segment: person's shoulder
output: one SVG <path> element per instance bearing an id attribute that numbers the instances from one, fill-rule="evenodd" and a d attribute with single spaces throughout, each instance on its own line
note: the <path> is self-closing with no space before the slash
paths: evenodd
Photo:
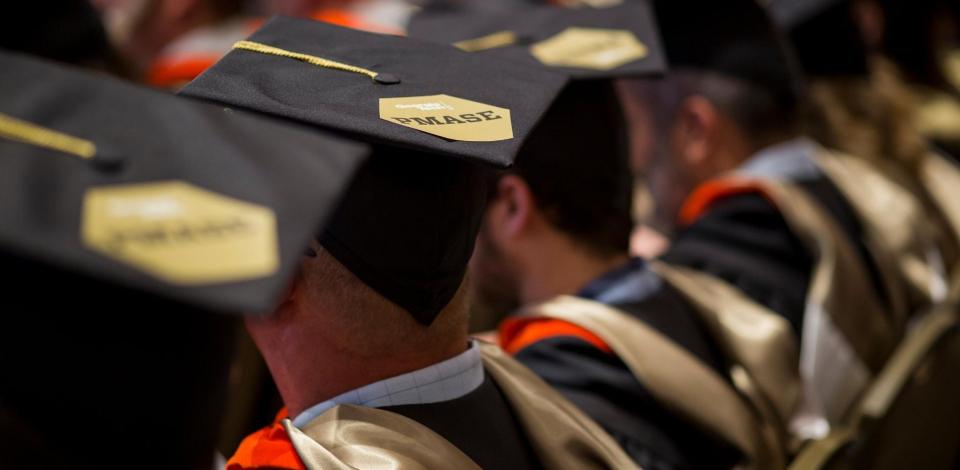
<path id="1" fill-rule="evenodd" d="M 761 189 L 750 189 L 734 193 L 717 196 L 704 211 L 689 227 L 696 228 L 712 223 L 717 223 L 734 226 L 739 225 L 749 225 L 752 221 L 747 217 L 762 217 L 779 216 L 779 209 Z"/>
<path id="2" fill-rule="evenodd" d="M 760 190 L 740 192 L 717 198 L 691 223 L 680 230 L 673 240 L 670 248 L 660 259 L 666 262 L 702 271 L 720 278 L 743 290 L 750 298 L 788 318 L 797 329 L 805 307 L 806 291 L 814 264 L 814 256 L 784 217 L 777 205 Z"/>
<path id="3" fill-rule="evenodd" d="M 664 257 L 668 261 L 690 250 L 696 251 L 704 245 L 706 249 L 715 250 L 708 255 L 722 256 L 730 250 L 749 252 L 792 251 L 795 245 L 796 238 L 789 224 L 776 204 L 760 188 L 715 196 L 696 217 L 678 231 L 670 247 Z"/>
<path id="4" fill-rule="evenodd" d="M 737 453 L 718 439 L 708 436 L 684 417 L 671 411 L 638 379 L 627 365 L 616 355 L 600 348 L 587 339 L 569 334 L 558 334 L 529 344 L 516 354 L 516 359 L 529 368 L 581 409 L 606 430 L 633 460 L 645 468 L 695 468 L 711 459 L 727 462 L 736 461 Z M 695 448 L 699 455 L 693 457 L 688 453 Z"/>

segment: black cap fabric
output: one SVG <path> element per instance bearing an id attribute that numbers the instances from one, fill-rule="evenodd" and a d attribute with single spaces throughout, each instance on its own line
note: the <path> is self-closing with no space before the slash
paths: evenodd
<path id="1" fill-rule="evenodd" d="M 340 206 L 318 240 L 325 249 L 367 285 L 408 312 L 421 324 L 429 325 L 454 296 L 461 284 L 474 244 L 486 200 L 483 174 L 489 169 L 413 150 L 376 145 L 372 156 L 361 169 Z"/>
<path id="2" fill-rule="evenodd" d="M 211 68 L 184 88 L 180 93 L 250 109 L 352 134 L 361 140 L 403 147 L 505 167 L 510 165 L 525 137 L 537 122 L 564 83 L 563 78 L 537 68 L 520 67 L 516 64 L 468 54 L 453 47 L 408 38 L 363 32 L 311 20 L 275 17 Z M 499 127 L 488 136 L 483 132 L 469 138 L 442 135 L 449 132 L 478 130 L 495 121 Z M 419 113 L 419 121 L 402 122 L 398 112 Z M 317 65 L 317 59 L 338 65 Z M 394 114 L 381 114 L 381 107 Z"/>
<path id="3" fill-rule="evenodd" d="M 765 10 L 756 0 L 732 0 L 703 2 L 698 0 L 654 0 L 654 7 L 670 68 L 691 68 L 711 71 L 742 80 L 767 90 L 784 103 L 799 101 L 800 87 L 796 79 L 792 62 L 784 42 Z"/>
<path id="4" fill-rule="evenodd" d="M 853 15 L 852 5 L 849 0 L 769 0 L 769 6 L 771 14 L 783 30 L 787 32 L 804 73 L 811 77 L 867 76 L 869 68 L 869 58 L 867 48 Z"/>
<path id="5" fill-rule="evenodd" d="M 106 285 L 149 293 L 164 299 L 216 311 L 251 313 L 269 313 L 302 257 L 304 248 L 336 205 L 351 176 L 368 151 L 367 147 L 270 121 L 168 95 L 15 54 L 0 52 L 0 187 L 0 252 L 95 279 Z M 90 305 L 83 314 L 96 314 L 97 305 Z"/>
<path id="6" fill-rule="evenodd" d="M 279 17 L 272 20 L 213 67 L 184 88 L 181 93 L 335 130 L 376 145 L 373 155 L 358 174 L 339 209 L 318 239 L 326 250 L 369 287 L 409 312 L 420 324 L 431 324 L 459 288 L 472 250 L 484 203 L 483 167 L 506 167 L 513 163 L 519 149 L 565 83 L 566 78 L 542 69 L 463 52 L 451 46 L 393 36 L 362 32 L 313 21 Z"/>
<path id="7" fill-rule="evenodd" d="M 0 262 L 4 275 L 4 327 L 0 329 L 0 365 L 5 375 L 0 384 L 0 415 L 11 412 L 23 419 L 6 429 L 0 424 L 0 469 L 17 469 L 125 470 L 131 468 L 155 470 L 212 468 L 227 396 L 233 347 L 239 332 L 239 317 L 212 313 L 193 302 L 181 303 L 158 291 L 155 295 L 99 279 L 87 271 L 44 264 L 31 252 L 10 253 L 0 241 Z M 64 428 L 50 423 L 82 423 L 83 430 L 64 439 Z M 17 461 L 17 453 L 29 455 L 31 460 Z M 17 157 L 6 153 L 5 146 L 1 158 Z M 51 191 L 55 188 L 45 187 L 35 192 Z"/>
<path id="8" fill-rule="evenodd" d="M 551 67 L 575 79 L 606 78 L 640 76 L 662 73 L 666 65 L 659 35 L 649 3 L 643 0 L 636 0 L 619 6 L 603 9 L 571 9 L 545 6 L 525 8 L 497 13 L 478 13 L 471 9 L 434 11 L 426 10 L 413 17 L 408 27 L 408 33 L 412 36 L 453 44 L 467 51 L 486 53 L 507 59 Z"/>
<path id="9" fill-rule="evenodd" d="M 541 0 L 429 0 L 421 2 L 420 12 L 435 13 L 460 13 L 468 11 L 478 13 L 491 13 L 509 11 L 543 4 L 548 2 Z"/>

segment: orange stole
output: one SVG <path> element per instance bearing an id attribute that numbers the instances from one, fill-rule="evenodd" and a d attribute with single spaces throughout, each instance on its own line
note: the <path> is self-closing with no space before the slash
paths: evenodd
<path id="1" fill-rule="evenodd" d="M 234 454 L 227 463 L 226 470 L 274 469 L 281 470 L 307 470 L 295 450 L 281 422 L 288 414 L 285 407 L 277 414 L 274 423 L 246 437 L 241 443 Z"/>
<path id="2" fill-rule="evenodd" d="M 533 344 L 550 338 L 563 336 L 574 337 L 585 341 L 605 353 L 612 354 L 612 349 L 598 336 L 586 329 L 574 324 L 561 320 L 549 318 L 529 318 L 519 317 L 504 319 L 499 329 L 499 341 L 501 346 L 509 355 L 514 355 L 524 348 Z"/>

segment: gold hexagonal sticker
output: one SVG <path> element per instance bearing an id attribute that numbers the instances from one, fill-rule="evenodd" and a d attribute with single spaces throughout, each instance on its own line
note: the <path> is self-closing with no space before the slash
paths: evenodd
<path id="1" fill-rule="evenodd" d="M 517 42 L 518 38 L 516 34 L 512 31 L 502 31 L 476 38 L 463 40 L 453 43 L 452 45 L 466 52 L 475 52 L 513 45 Z"/>
<path id="2" fill-rule="evenodd" d="M 84 196 L 81 235 L 84 244 L 94 250 L 169 283 L 181 285 L 200 285 L 260 278 L 277 272 L 279 261 L 275 212 L 266 207 L 229 197 L 180 181 L 161 182 L 98 187 L 89 189 Z"/>
<path id="3" fill-rule="evenodd" d="M 510 110 L 478 102 L 442 94 L 437 95 L 391 98 L 380 98 L 379 103 L 379 117 L 393 123 L 455 141 L 467 141 L 482 142 L 506 140 L 513 138 L 513 134 Z"/>
<path id="4" fill-rule="evenodd" d="M 625 30 L 571 27 L 555 35 L 530 47 L 531 54 L 545 65 L 592 69 L 604 71 L 613 69 L 648 56 L 648 49 L 632 32 Z"/>

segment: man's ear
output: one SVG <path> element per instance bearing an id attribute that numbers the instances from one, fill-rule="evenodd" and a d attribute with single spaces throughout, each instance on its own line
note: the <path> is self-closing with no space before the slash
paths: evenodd
<path id="1" fill-rule="evenodd" d="M 524 179 L 514 174 L 508 174 L 501 177 L 496 185 L 495 194 L 488 207 L 486 222 L 488 233 L 502 241 L 516 238 L 525 234 L 530 228 L 532 219 L 535 215 L 536 207 L 531 189 Z"/>
<path id="2" fill-rule="evenodd" d="M 719 113 L 713 103 L 701 96 L 691 96 L 682 103 L 677 119 L 674 138 L 682 156 L 688 164 L 699 165 L 706 161 L 712 151 L 718 137 L 719 121 Z"/>

